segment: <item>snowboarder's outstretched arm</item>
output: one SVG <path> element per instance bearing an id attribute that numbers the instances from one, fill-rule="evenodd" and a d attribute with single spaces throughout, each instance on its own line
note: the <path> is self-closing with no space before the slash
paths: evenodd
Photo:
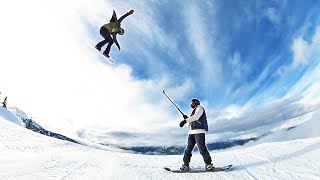
<path id="1" fill-rule="evenodd" d="M 129 11 L 118 19 L 118 21 L 120 24 L 122 20 L 128 16 L 134 13 L 134 10 L 133 9 Z"/>

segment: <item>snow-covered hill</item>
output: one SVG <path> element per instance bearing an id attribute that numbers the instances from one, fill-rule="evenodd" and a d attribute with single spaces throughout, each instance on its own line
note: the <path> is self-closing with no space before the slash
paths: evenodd
<path id="1" fill-rule="evenodd" d="M 213 158 L 214 165 L 219 166 L 230 164 L 234 165 L 233 171 L 227 172 L 211 173 L 189 174 L 173 174 L 162 169 L 165 166 L 176 168 L 181 165 L 182 155 L 142 155 L 102 150 L 48 137 L 34 132 L 20 126 L 12 122 L 13 116 L 0 112 L 0 179 L 140 179 L 230 179 L 320 179 L 320 137 L 283 142 L 261 144 L 253 147 L 221 152 L 217 151 L 210 152 Z M 200 155 L 196 152 L 192 159 L 191 167 L 202 167 L 203 163 Z"/>
<path id="2" fill-rule="evenodd" d="M 8 118 L 10 121 L 14 123 L 22 126 L 39 133 L 48 136 L 53 137 L 59 139 L 65 140 L 76 143 L 80 143 L 70 138 L 60 134 L 53 132 L 47 130 L 26 115 L 26 113 L 16 107 L 12 107 L 8 106 L 7 109 L 5 108 L 0 107 L 0 114 L 4 114 L 2 115 Z"/>

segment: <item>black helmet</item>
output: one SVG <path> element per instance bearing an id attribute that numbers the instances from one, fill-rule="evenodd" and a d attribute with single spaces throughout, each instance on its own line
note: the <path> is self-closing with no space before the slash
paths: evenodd
<path id="1" fill-rule="evenodd" d="M 194 108 L 196 105 L 200 105 L 200 100 L 198 99 L 194 99 L 196 98 L 190 100 L 190 104 L 191 108 Z"/>

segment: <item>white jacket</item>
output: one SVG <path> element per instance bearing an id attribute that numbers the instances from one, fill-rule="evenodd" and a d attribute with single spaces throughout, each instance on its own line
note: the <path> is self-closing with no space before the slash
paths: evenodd
<path id="1" fill-rule="evenodd" d="M 193 115 L 186 119 L 187 122 L 189 122 L 189 130 L 188 134 L 195 134 L 206 133 L 208 132 L 204 129 L 196 129 L 192 130 L 191 127 L 190 122 L 197 121 L 202 115 L 204 111 L 204 108 L 202 106 L 198 105 L 196 108 L 194 115 Z"/>

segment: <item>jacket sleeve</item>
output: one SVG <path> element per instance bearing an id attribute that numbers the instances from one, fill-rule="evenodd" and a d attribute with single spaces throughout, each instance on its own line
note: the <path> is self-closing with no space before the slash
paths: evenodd
<path id="1" fill-rule="evenodd" d="M 122 20 L 126 18 L 126 17 L 130 15 L 131 14 L 127 13 L 125 14 L 118 19 L 118 21 L 120 24 Z"/>
<path id="2" fill-rule="evenodd" d="M 188 122 L 191 122 L 199 120 L 199 119 L 202 115 L 204 111 L 203 107 L 199 106 L 197 106 L 196 110 L 194 114 L 195 115 L 193 115 L 185 120 Z"/>

